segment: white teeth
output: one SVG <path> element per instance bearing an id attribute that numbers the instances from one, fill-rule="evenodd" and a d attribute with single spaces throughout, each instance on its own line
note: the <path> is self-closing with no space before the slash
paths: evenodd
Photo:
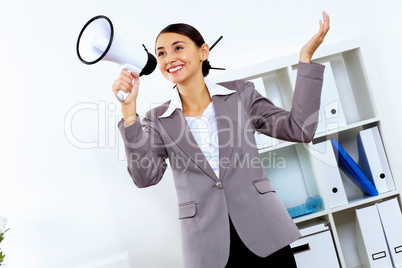
<path id="1" fill-rule="evenodd" d="M 169 69 L 170 74 L 172 72 L 174 72 L 183 68 L 183 66 L 177 66 L 177 67 Z"/>

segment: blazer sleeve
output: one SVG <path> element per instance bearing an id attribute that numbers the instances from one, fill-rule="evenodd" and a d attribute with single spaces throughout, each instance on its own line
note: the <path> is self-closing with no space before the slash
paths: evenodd
<path id="1" fill-rule="evenodd" d="M 318 124 L 318 120 L 323 79 L 323 75 L 325 66 L 317 63 L 307 63 L 299 62 L 296 82 L 291 111 L 287 111 L 281 108 L 276 106 L 268 99 L 259 94 L 255 89 L 253 83 L 247 81 L 240 96 L 250 117 L 250 122 L 255 130 L 272 137 L 288 141 L 301 142 L 310 142 L 313 138 Z"/>
<path id="2" fill-rule="evenodd" d="M 166 159 L 168 156 L 164 143 L 159 133 L 156 129 L 154 121 L 145 116 L 141 123 L 141 119 L 137 113 L 137 120 L 133 125 L 126 127 L 123 119 L 119 122 L 118 126 L 125 144 L 125 148 L 129 173 L 137 187 L 142 188 L 157 184 L 162 178 L 167 166 Z"/>

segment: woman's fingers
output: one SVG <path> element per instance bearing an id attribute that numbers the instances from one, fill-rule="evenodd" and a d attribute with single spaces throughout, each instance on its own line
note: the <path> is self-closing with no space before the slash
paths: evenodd
<path id="1" fill-rule="evenodd" d="M 138 87 L 139 83 L 139 77 L 140 79 L 139 73 L 133 72 L 130 73 L 130 74 L 132 78 L 133 80 L 134 78 L 133 85 L 133 86 Z"/>
<path id="2" fill-rule="evenodd" d="M 121 104 L 127 105 L 131 105 L 130 104 L 135 101 L 138 95 L 140 79 L 139 73 L 132 72 L 126 71 L 128 70 L 123 69 L 112 85 L 112 91 L 117 98 L 118 93 L 120 90 L 130 94 L 126 97 L 128 98 Z"/>
<path id="3" fill-rule="evenodd" d="M 325 37 L 328 31 L 330 26 L 330 21 L 329 16 L 325 11 L 321 14 L 323 15 L 323 19 L 319 21 L 319 30 L 303 47 L 300 53 L 300 60 L 306 62 L 310 62 L 311 59 L 314 53 L 324 40 Z"/>
<path id="4" fill-rule="evenodd" d="M 324 37 L 327 33 L 330 27 L 330 19 L 328 14 L 324 11 L 323 14 L 323 20 L 324 21 L 320 20 L 320 30 L 324 35 Z"/>
<path id="5" fill-rule="evenodd" d="M 115 94 L 120 90 L 124 91 L 125 92 L 131 92 L 133 85 L 133 81 L 132 83 L 133 78 L 131 74 L 126 70 L 123 69 L 120 74 L 118 78 L 114 81 L 112 88 L 112 90 Z"/>
<path id="6" fill-rule="evenodd" d="M 323 15 L 323 20 L 320 20 L 319 23 L 320 27 L 318 33 L 312 38 L 317 39 L 318 39 L 317 41 L 319 44 L 322 43 L 326 35 L 329 30 L 330 22 L 329 15 L 324 11 L 322 15 Z"/>

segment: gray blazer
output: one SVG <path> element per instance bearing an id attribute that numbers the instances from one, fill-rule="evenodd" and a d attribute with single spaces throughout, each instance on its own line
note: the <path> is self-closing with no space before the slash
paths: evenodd
<path id="1" fill-rule="evenodd" d="M 299 238 L 301 234 L 278 197 L 262 166 L 253 133 L 257 130 L 264 134 L 284 140 L 298 142 L 310 142 L 314 136 L 317 124 L 323 78 L 324 66 L 316 63 L 309 64 L 300 62 L 293 99 L 292 108 L 290 112 L 274 106 L 272 102 L 258 93 L 251 82 L 240 80 L 221 83 L 224 87 L 234 90 L 230 95 L 214 95 L 212 99 L 218 127 L 220 170 L 218 179 L 196 142 L 181 111 L 176 109 L 170 117 L 158 118 L 168 109 L 169 101 L 147 112 L 141 123 L 139 116 L 133 125 L 125 128 L 123 120 L 118 124 L 125 144 L 128 164 L 128 171 L 137 187 L 146 187 L 157 184 L 162 178 L 167 166 L 165 160 L 169 158 L 177 193 L 179 216 L 181 225 L 184 266 L 194 268 L 225 267 L 229 256 L 230 242 L 229 214 L 240 237 L 247 247 L 258 256 L 265 257 Z"/>

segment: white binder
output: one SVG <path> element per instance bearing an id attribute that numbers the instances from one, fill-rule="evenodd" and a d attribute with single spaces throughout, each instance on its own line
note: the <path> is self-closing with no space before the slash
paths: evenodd
<path id="1" fill-rule="evenodd" d="M 323 86 L 321 96 L 321 102 L 319 114 L 319 119 L 317 128 L 316 133 L 319 133 L 338 128 L 347 125 L 344 113 L 341 102 L 332 70 L 330 62 L 325 62 L 320 64 L 325 65 L 325 69 L 323 79 Z M 294 78 L 294 82 L 296 81 L 297 69 L 293 73 Z"/>
<path id="2" fill-rule="evenodd" d="M 338 268 L 340 267 L 330 230 L 329 223 L 318 220 L 314 220 L 305 225 L 299 226 L 302 237 L 290 244 L 295 258 L 296 263 L 298 268 Z"/>
<path id="3" fill-rule="evenodd" d="M 359 161 L 358 163 L 362 170 L 369 179 L 374 183 L 376 188 L 380 194 L 395 189 L 393 179 L 388 163 L 384 148 L 382 142 L 378 127 L 373 127 L 359 132 L 357 140 L 358 141 Z"/>
<path id="4" fill-rule="evenodd" d="M 392 261 L 394 267 L 402 267 L 402 217 L 401 210 L 398 203 L 397 198 L 393 198 L 393 199 L 379 203 L 377 206 L 378 212 L 380 216 L 383 228 L 388 245 Z"/>
<path id="5" fill-rule="evenodd" d="M 323 116 L 323 120 L 320 124 L 324 124 L 323 131 L 325 131 L 338 128 L 342 126 L 346 126 L 346 121 L 345 117 L 338 92 L 335 80 L 333 74 L 330 62 L 321 63 L 326 66 L 325 67 L 322 93 L 321 100 L 321 104 L 320 111 Z"/>
<path id="6" fill-rule="evenodd" d="M 384 235 L 380 217 L 378 213 L 376 205 L 372 205 L 361 209 L 356 209 L 356 238 L 357 246 L 361 262 L 363 267 L 379 268 L 392 267 L 392 264 L 388 249 L 387 243 Z"/>
<path id="7" fill-rule="evenodd" d="M 257 131 L 254 134 L 254 135 L 256 142 L 257 148 L 260 149 L 273 146 L 278 144 L 279 140 L 268 136 Z M 275 105 L 280 107 L 281 106 L 276 103 L 275 103 L 273 99 L 268 98 L 265 88 L 264 83 L 262 77 L 250 80 L 249 81 L 254 83 L 255 89 L 263 96 L 271 100 Z"/>
<path id="8" fill-rule="evenodd" d="M 313 160 L 318 170 L 320 177 L 323 182 L 327 199 L 331 208 L 332 208 L 347 204 L 348 202 L 345 190 L 340 173 L 335 156 L 335 154 L 332 148 L 331 141 L 327 139 L 327 141 L 315 144 L 310 144 L 310 147 L 313 151 Z"/>

